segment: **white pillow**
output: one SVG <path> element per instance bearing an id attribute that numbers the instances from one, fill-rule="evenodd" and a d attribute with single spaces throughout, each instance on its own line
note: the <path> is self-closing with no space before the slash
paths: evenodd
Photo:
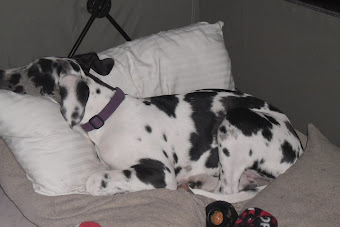
<path id="1" fill-rule="evenodd" d="M 82 135 L 71 129 L 63 118 L 59 109 L 59 105 L 44 97 L 36 97 L 28 95 L 21 95 L 5 90 L 0 90 L 0 135 L 5 141 L 18 162 L 26 173 L 28 179 L 32 182 L 34 191 L 40 194 L 52 196 L 78 193 L 81 194 L 87 194 L 85 184 L 86 180 L 93 172 L 105 169 L 105 167 L 97 158 L 95 151 L 94 145 Z"/>
<path id="2" fill-rule="evenodd" d="M 98 77 L 105 82 L 113 86 L 119 87 L 126 93 L 138 97 L 147 97 L 168 94 L 186 93 L 194 90 L 206 88 L 235 89 L 234 82 L 231 72 L 231 65 L 229 56 L 224 43 L 222 28 L 224 22 L 218 22 L 214 24 L 210 24 L 205 22 L 201 22 L 186 27 L 162 32 L 146 37 L 127 42 L 117 47 L 98 53 L 99 59 L 113 58 L 115 61 L 115 65 L 108 76 L 102 76 L 91 69 L 90 73 Z"/>

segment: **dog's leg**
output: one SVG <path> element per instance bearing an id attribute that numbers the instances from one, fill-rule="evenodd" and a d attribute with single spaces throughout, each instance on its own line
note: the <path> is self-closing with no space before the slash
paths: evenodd
<path id="1" fill-rule="evenodd" d="M 216 192 L 227 194 L 233 194 L 239 192 L 240 189 L 245 188 L 248 186 L 243 184 L 246 183 L 243 178 L 240 187 L 240 183 L 241 177 L 247 167 L 252 163 L 252 159 L 248 156 L 249 151 L 248 144 L 242 139 L 238 137 L 242 137 L 240 130 L 235 127 L 229 123 L 229 122 L 226 118 L 221 124 L 218 130 L 217 134 L 217 138 L 219 149 L 219 157 L 221 165 L 219 182 L 215 191 Z"/>
<path id="2" fill-rule="evenodd" d="M 129 192 L 159 188 L 166 188 L 174 190 L 178 187 L 175 178 L 174 171 L 166 167 L 164 171 L 153 167 L 148 168 L 139 164 L 132 167 L 132 168 L 124 170 L 113 170 L 103 171 L 95 173 L 89 177 L 86 183 L 86 187 L 88 192 L 93 195 L 111 195 Z"/>

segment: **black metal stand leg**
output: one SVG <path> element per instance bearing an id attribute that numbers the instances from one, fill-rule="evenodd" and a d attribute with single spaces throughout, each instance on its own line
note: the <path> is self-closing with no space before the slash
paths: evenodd
<path id="1" fill-rule="evenodd" d="M 76 42 L 73 47 L 68 56 L 70 58 L 74 56 L 74 55 L 81 43 L 95 19 L 98 18 L 106 17 L 110 22 L 116 29 L 127 41 L 131 41 L 131 39 L 119 25 L 109 14 L 109 12 L 111 8 L 111 0 L 88 0 L 87 5 L 88 12 L 92 14 L 92 15 L 85 26 Z"/>
<path id="2" fill-rule="evenodd" d="M 117 30 L 127 41 L 131 41 L 131 39 L 119 25 L 112 17 L 108 14 L 106 17 Z"/>
<path id="3" fill-rule="evenodd" d="M 80 35 L 77 40 L 73 47 L 68 56 L 69 58 L 73 57 L 76 51 L 80 45 L 80 44 L 87 33 L 89 29 L 94 21 L 96 17 L 96 15 L 92 15 L 88 21 Z"/>

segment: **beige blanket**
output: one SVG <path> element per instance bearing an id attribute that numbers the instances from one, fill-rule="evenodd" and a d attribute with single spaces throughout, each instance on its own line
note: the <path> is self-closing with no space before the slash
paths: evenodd
<path id="1" fill-rule="evenodd" d="M 209 204 L 212 200 L 200 196 L 196 196 L 183 190 L 172 191 L 167 189 L 151 190 L 125 194 L 123 195 L 96 197 L 85 195 L 72 195 L 52 197 L 43 196 L 38 194 L 33 191 L 31 182 L 27 180 L 25 174 L 14 158 L 12 154 L 8 149 L 4 142 L 0 139 L 0 183 L 5 192 L 12 200 L 26 217 L 35 224 L 39 226 L 58 227 L 64 227 L 73 226 L 85 221 L 96 221 L 103 227 L 125 227 L 160 226 L 191 227 L 205 226 L 205 206 Z"/>

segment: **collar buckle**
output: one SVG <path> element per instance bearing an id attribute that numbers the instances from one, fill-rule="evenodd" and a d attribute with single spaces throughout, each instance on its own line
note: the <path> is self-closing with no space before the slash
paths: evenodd
<path id="1" fill-rule="evenodd" d="M 98 129 L 102 127 L 103 126 L 105 122 L 99 115 L 96 115 L 92 117 L 88 122 L 94 129 Z"/>

